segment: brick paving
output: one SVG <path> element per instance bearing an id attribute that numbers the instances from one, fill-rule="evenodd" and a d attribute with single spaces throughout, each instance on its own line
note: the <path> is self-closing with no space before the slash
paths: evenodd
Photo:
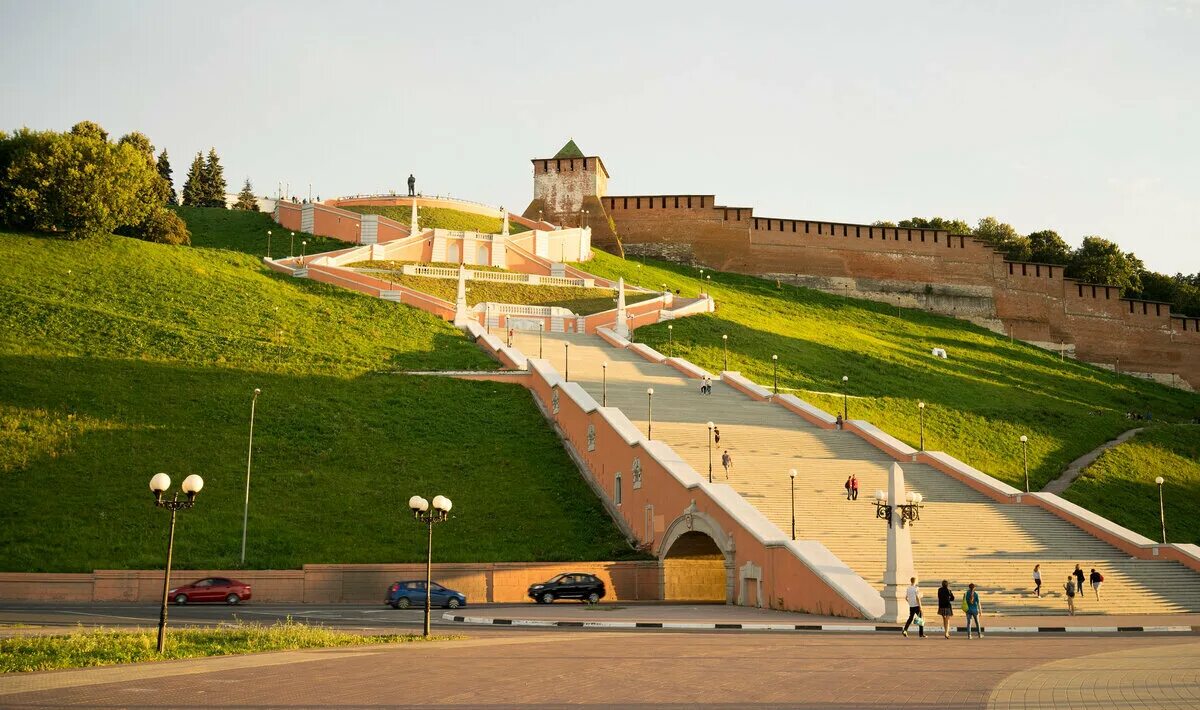
<path id="1" fill-rule="evenodd" d="M 1107 707 L 1195 707 L 1200 645 L 1193 637 L 991 638 L 977 640 L 883 636 L 775 636 L 756 634 L 517 633 L 446 643 L 297 652 L 0 677 L 0 706 L 44 705 L 346 705 L 387 704 L 483 706 L 558 706 L 568 704 L 626 707 L 652 703 L 684 706 L 980 708 L 1069 707 L 1072 698 L 1092 709 Z"/>

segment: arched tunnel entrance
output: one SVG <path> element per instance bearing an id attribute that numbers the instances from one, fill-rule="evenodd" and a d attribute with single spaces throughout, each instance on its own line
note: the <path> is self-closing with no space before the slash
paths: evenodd
<path id="1" fill-rule="evenodd" d="M 732 602 L 732 563 L 710 534 L 693 530 L 689 530 L 668 541 L 661 556 L 663 580 L 663 600 L 674 601 Z"/>

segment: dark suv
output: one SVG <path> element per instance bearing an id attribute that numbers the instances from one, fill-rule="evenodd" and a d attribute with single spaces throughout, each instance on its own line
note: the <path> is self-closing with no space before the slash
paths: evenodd
<path id="1" fill-rule="evenodd" d="M 606 595 L 605 585 L 601 580 L 591 574 L 579 573 L 568 573 L 559 575 L 546 582 L 530 586 L 528 596 L 539 603 L 548 604 L 553 602 L 557 599 L 579 599 L 588 603 L 596 603 Z"/>

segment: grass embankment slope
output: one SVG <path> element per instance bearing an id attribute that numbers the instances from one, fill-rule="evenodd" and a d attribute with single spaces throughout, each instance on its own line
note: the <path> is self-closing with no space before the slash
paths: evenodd
<path id="1" fill-rule="evenodd" d="M 706 270 L 717 313 L 674 321 L 674 351 L 669 347 L 666 323 L 638 328 L 638 338 L 668 354 L 680 355 L 714 372 L 723 368 L 722 334 L 729 334 L 729 367 L 770 388 L 772 381 L 771 354 L 778 354 L 780 387 L 834 414 L 842 410 L 841 378 L 848 375 L 849 417 L 867 420 L 915 447 L 919 442 L 918 401 L 926 401 L 925 440 L 927 449 L 943 450 L 977 468 L 1019 487 L 1023 486 L 1020 435 L 1029 435 L 1029 474 L 1034 491 L 1058 476 L 1069 462 L 1133 426 L 1123 415 L 1130 410 L 1153 413 L 1155 420 L 1186 421 L 1200 412 L 1200 396 L 1131 377 L 1121 376 L 1017 342 L 956 319 L 866 301 L 835 296 L 751 277 Z M 693 297 L 700 289 L 697 269 L 661 262 L 636 263 L 597 251 L 595 260 L 579 266 L 595 274 L 644 285 L 665 283 Z M 931 357 L 932 347 L 946 348 L 949 359 Z M 1110 515 L 1116 507 L 1096 507 L 1097 512 Z"/>
<path id="2" fill-rule="evenodd" d="M 86 571 L 96 568 L 157 568 L 163 563 L 167 515 L 153 506 L 147 483 L 153 472 L 168 472 L 177 488 L 185 475 L 198 472 L 207 481 L 194 509 L 181 512 L 175 551 L 177 567 L 233 567 L 238 560 L 246 467 L 248 415 L 253 388 L 263 389 L 257 405 L 247 568 L 293 568 L 305 563 L 418 561 L 424 559 L 424 529 L 412 521 L 405 502 L 412 495 L 446 495 L 454 501 L 454 519 L 440 528 L 436 556 L 443 561 L 611 559 L 628 549 L 522 388 L 512 385 L 381 374 L 380 370 L 489 369 L 496 366 L 451 326 L 424 312 L 265 270 L 259 262 L 270 222 L 266 215 L 185 209 L 196 247 L 170 247 L 117 237 L 71 242 L 18 234 L 0 234 L 0 521 L 0 571 Z"/>
<path id="3" fill-rule="evenodd" d="M 1104 452 L 1066 491 L 1065 498 L 1090 509 L 1106 511 L 1107 517 L 1154 540 L 1161 539 L 1157 485 L 1153 482 L 1158 475 L 1164 478 L 1164 504 L 1168 541 L 1200 544 L 1200 516 L 1196 515 L 1196 504 L 1200 499 L 1200 425 L 1176 424 L 1149 428 L 1128 441 Z"/>
<path id="4" fill-rule="evenodd" d="M 519 284 L 474 280 L 467 283 L 467 299 L 469 307 L 486 302 L 567 308 L 577 315 L 588 315 L 616 308 L 616 294 L 611 289 Z M 389 270 L 385 275 L 373 270 L 372 275 L 387 279 L 393 283 L 415 289 L 453 303 L 457 296 L 457 280 L 401 274 L 400 270 Z M 625 301 L 628 305 L 655 298 L 661 294 L 627 292 Z M 384 263 L 365 261 L 346 265 L 351 268 L 374 270 L 387 267 Z"/>
<path id="5" fill-rule="evenodd" d="M 502 219 L 497 216 L 484 215 L 447 208 L 418 207 L 418 226 L 423 229 L 438 228 L 461 231 L 471 231 L 488 234 L 499 234 L 502 229 Z M 361 214 L 377 214 L 407 225 L 411 219 L 411 206 L 345 206 L 340 208 Z M 510 219 L 510 233 L 514 234 L 530 230 L 526 227 Z"/>

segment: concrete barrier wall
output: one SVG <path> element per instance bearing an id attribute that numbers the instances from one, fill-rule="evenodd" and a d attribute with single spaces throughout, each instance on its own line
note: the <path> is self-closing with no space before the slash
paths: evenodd
<path id="1" fill-rule="evenodd" d="M 433 580 L 468 595 L 468 602 L 509 603 L 527 601 L 526 592 L 530 585 L 570 571 L 594 574 L 606 583 L 609 601 L 661 600 L 661 565 L 655 561 L 624 561 L 618 562 L 434 564 Z M 178 586 L 210 576 L 233 578 L 251 585 L 253 601 L 291 603 L 383 603 L 389 585 L 395 581 L 425 579 L 424 564 L 376 565 L 307 565 L 299 570 L 178 570 L 172 573 L 171 586 Z M 163 570 L 99 570 L 82 574 L 0 573 L 0 601 L 127 602 L 147 603 L 161 601 Z M 442 534 L 453 534 L 453 521 L 441 527 Z"/>

